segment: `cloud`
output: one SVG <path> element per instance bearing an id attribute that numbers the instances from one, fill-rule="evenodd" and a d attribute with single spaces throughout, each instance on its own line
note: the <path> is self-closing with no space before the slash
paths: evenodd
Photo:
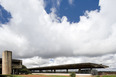
<path id="1" fill-rule="evenodd" d="M 76 62 L 80 63 L 81 62 L 81 58 L 76 59 L 78 58 L 77 57 L 73 58 L 75 57 L 60 57 L 54 58 L 50 59 L 52 58 L 47 58 L 47 59 L 36 56 L 35 57 L 22 59 L 23 60 L 23 64 L 27 66 L 28 67 L 37 67 L 50 66 L 60 65 L 65 64 L 67 64 L 78 63 Z"/>
<path id="2" fill-rule="evenodd" d="M 40 57 L 36 56 L 35 57 L 22 59 L 23 60 L 23 64 L 27 66 L 28 67 L 39 67 L 47 63 L 49 63 L 47 59 L 44 59 Z"/>
<path id="3" fill-rule="evenodd" d="M 57 5 L 60 6 L 61 0 L 57 0 Z"/>
<path id="4" fill-rule="evenodd" d="M 83 63 L 94 63 L 101 64 L 109 66 L 109 68 L 103 69 L 97 69 L 100 70 L 105 70 L 109 71 L 107 70 L 111 71 L 115 70 L 116 64 L 115 60 L 116 62 L 116 54 L 108 54 L 108 55 L 93 57 L 92 58 L 90 57 L 81 56 L 75 57 L 61 57 L 53 58 L 53 62 L 51 62 L 51 58 L 47 58 L 47 59 L 36 56 L 36 57 L 29 58 L 23 59 L 23 64 L 30 68 L 31 67 L 36 67 L 51 66 L 59 65 L 68 64 Z"/>
<path id="5" fill-rule="evenodd" d="M 62 17 L 61 19 L 55 14 L 54 9 L 51 14 L 47 14 L 44 8 L 45 5 L 43 0 L 0 0 L 1 4 L 5 9 L 11 13 L 12 17 L 12 18 L 9 23 L 5 24 L 0 27 L 0 51 L 9 50 L 13 51 L 14 57 L 18 57 L 29 58 L 34 56 L 38 56 L 44 58 L 66 57 L 71 57 L 83 55 L 88 56 L 97 56 L 111 53 L 115 53 L 116 49 L 116 29 L 116 21 L 115 23 L 116 17 L 116 11 L 112 8 L 116 6 L 114 0 L 100 0 L 100 4 L 101 8 L 100 12 L 96 11 L 91 11 L 89 12 L 87 11 L 84 16 L 80 16 L 80 22 L 76 23 L 70 23 L 67 21 L 67 17 Z M 58 21 L 61 20 L 61 22 Z"/>
<path id="6" fill-rule="evenodd" d="M 74 0 L 68 0 L 69 4 L 72 5 Z"/>

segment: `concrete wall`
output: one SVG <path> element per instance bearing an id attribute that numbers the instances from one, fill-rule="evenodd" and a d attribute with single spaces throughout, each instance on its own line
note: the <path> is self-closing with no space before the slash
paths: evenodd
<path id="1" fill-rule="evenodd" d="M 51 75 L 49 76 L 55 75 L 66 76 L 70 76 L 70 73 L 31 73 L 35 75 L 36 75 L 40 74 L 38 75 Z M 76 77 L 94 77 L 90 74 L 76 74 Z"/>
<path id="2" fill-rule="evenodd" d="M 10 51 L 4 51 L 2 55 L 2 74 L 9 74 L 9 76 L 12 72 L 12 52 Z"/>

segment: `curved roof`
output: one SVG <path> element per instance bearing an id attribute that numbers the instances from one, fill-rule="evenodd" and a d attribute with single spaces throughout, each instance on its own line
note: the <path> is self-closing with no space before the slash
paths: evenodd
<path id="1" fill-rule="evenodd" d="M 89 63 L 79 63 L 77 64 L 69 64 L 61 65 L 53 66 L 39 67 L 33 68 L 29 68 L 29 70 L 46 70 L 59 69 L 77 69 L 82 68 L 80 69 L 85 68 L 105 68 L 109 67 L 101 64 Z"/>

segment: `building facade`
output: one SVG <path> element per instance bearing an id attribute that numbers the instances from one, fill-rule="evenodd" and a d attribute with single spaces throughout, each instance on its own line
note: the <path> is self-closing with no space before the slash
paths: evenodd
<path id="1" fill-rule="evenodd" d="M 19 74 L 19 69 L 23 68 L 22 67 L 22 60 L 12 59 L 12 52 L 10 51 L 4 51 L 2 55 L 2 58 L 0 58 L 0 74 Z"/>

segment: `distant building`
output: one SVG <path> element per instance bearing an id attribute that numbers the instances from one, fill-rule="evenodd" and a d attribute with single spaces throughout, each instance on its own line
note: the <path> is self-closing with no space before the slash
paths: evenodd
<path id="1" fill-rule="evenodd" d="M 98 74 L 97 70 L 94 69 L 101 68 L 105 68 L 109 67 L 101 64 L 89 63 L 78 63 L 76 64 L 68 64 L 55 66 L 51 66 L 41 67 L 29 68 L 29 70 L 33 73 L 67 73 L 72 72 L 68 70 L 73 69 L 75 70 L 76 69 L 79 71 L 75 71 L 76 73 L 83 74 L 91 74 L 95 75 Z M 63 71 L 57 71 L 60 70 L 66 70 L 62 72 Z"/>
<path id="2" fill-rule="evenodd" d="M 10 51 L 4 51 L 2 55 L 2 58 L 0 58 L 0 74 L 19 74 L 19 69 L 22 68 L 22 60 L 20 60 L 12 59 L 12 52 Z"/>

